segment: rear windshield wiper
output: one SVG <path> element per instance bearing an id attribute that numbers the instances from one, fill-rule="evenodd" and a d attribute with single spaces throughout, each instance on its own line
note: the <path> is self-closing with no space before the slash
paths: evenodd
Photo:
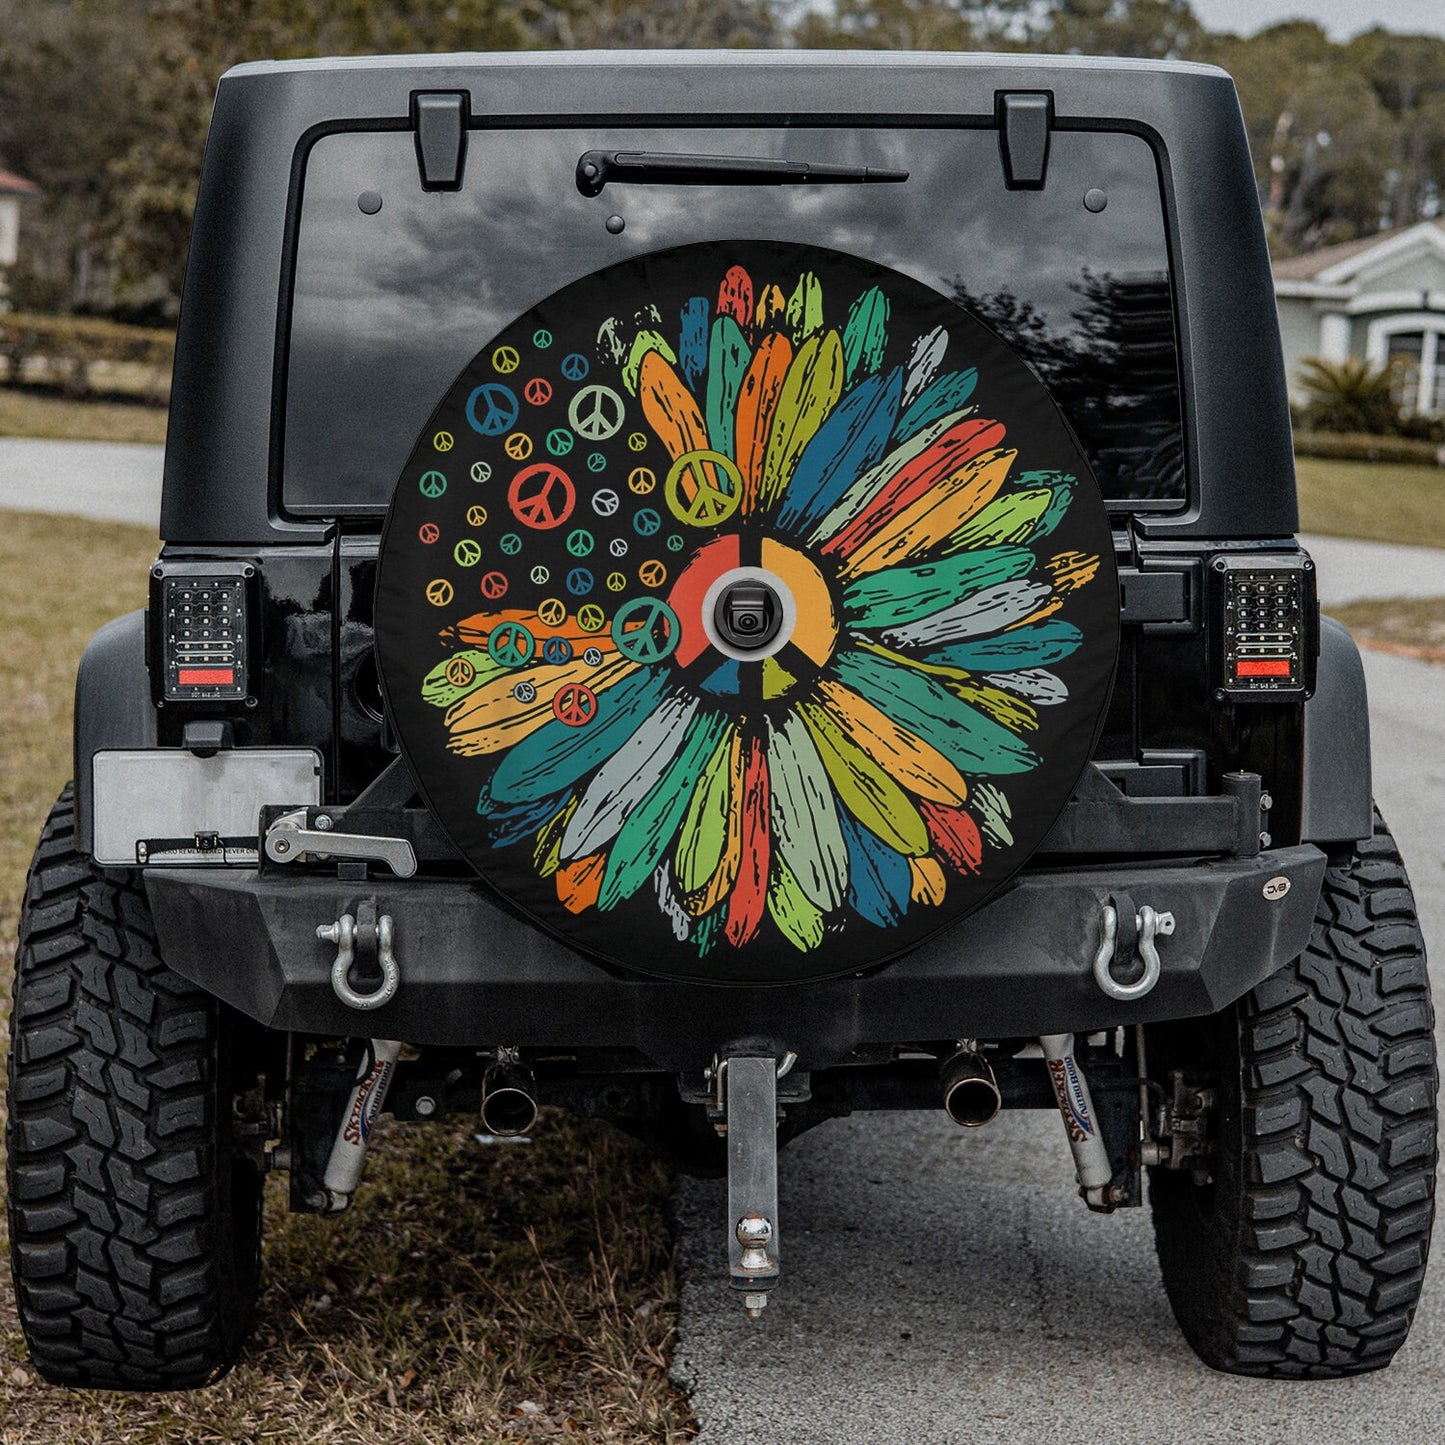
<path id="1" fill-rule="evenodd" d="M 909 172 L 862 166 L 847 166 L 768 158 L 647 152 L 626 152 L 591 150 L 580 155 L 575 175 L 579 191 L 586 196 L 598 196 L 608 184 L 754 185 L 899 183 L 908 180 Z"/>

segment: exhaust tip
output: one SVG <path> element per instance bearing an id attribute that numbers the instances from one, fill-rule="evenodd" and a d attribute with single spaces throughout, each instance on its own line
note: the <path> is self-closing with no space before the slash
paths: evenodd
<path id="1" fill-rule="evenodd" d="M 942 1073 L 944 1089 L 943 1106 L 949 1117 L 962 1127 L 975 1128 L 988 1124 L 996 1117 L 1002 1107 L 1002 1098 L 992 1068 L 980 1055 L 969 1053 L 955 1055 L 945 1063 Z"/>
<path id="2" fill-rule="evenodd" d="M 530 1132 L 538 1120 L 539 1107 L 528 1081 L 518 1078 L 514 1072 L 488 1075 L 484 1083 L 480 1112 L 481 1122 L 489 1133 L 499 1137 L 512 1137 Z"/>

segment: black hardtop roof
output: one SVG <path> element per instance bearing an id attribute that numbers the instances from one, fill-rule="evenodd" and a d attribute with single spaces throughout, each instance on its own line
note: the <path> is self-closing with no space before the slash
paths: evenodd
<path id="1" fill-rule="evenodd" d="M 725 116 L 730 124 L 891 123 L 994 128 L 1000 91 L 1048 91 L 1055 129 L 1132 131 L 1150 143 L 1158 161 L 1174 285 L 1190 506 L 1139 520 L 1140 529 L 1153 536 L 1281 537 L 1297 529 L 1289 415 L 1272 281 L 1248 145 L 1233 83 L 1223 70 L 1189 63 L 1021 54 L 697 50 L 693 51 L 522 52 L 253 62 L 233 68 L 219 86 L 197 201 L 178 334 L 161 522 L 167 544 L 200 546 L 323 541 L 327 524 L 286 515 L 280 494 L 284 361 L 296 216 L 306 155 L 313 140 L 331 130 L 409 129 L 416 91 L 466 91 L 473 125 L 531 125 L 607 119 L 627 124 L 665 124 Z"/>
<path id="2" fill-rule="evenodd" d="M 432 68 L 451 70 L 476 67 L 583 69 L 628 67 L 709 69 L 721 66 L 765 69 L 788 68 L 816 69 L 851 68 L 909 70 L 942 66 L 964 68 L 1140 72 L 1230 78 L 1217 66 L 1193 62 L 1105 56 L 1047 55 L 1010 52 L 957 52 L 881 50 L 692 49 L 618 50 L 547 50 L 324 57 L 244 62 L 230 68 L 222 79 L 238 79 L 260 75 Z"/>

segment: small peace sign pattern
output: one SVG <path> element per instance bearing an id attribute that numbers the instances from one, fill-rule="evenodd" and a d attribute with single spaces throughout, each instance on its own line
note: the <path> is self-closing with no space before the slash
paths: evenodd
<path id="1" fill-rule="evenodd" d="M 1088 468 L 1038 378 L 983 325 L 929 287 L 855 257 L 786 243 L 708 243 L 630 260 L 573 283 L 485 342 L 427 423 L 394 496 L 377 572 L 377 653 L 388 706 L 423 795 L 474 867 L 543 926 L 612 961 L 675 977 L 769 981 L 825 976 L 881 962 L 974 908 L 1024 861 L 1048 830 L 1082 769 L 1107 697 L 1118 633 L 1108 521 Z M 750 660 L 721 652 L 703 614 L 730 573 L 763 573 L 789 594 L 795 609 L 782 650 Z"/>

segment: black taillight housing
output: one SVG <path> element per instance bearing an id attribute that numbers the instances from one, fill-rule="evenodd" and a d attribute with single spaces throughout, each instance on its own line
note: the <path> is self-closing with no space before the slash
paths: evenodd
<path id="1" fill-rule="evenodd" d="M 152 568 L 150 623 L 150 662 L 154 700 L 167 705 L 234 703 L 248 704 L 252 699 L 252 632 L 254 569 L 250 564 L 162 560 Z"/>
<path id="2" fill-rule="evenodd" d="M 1221 554 L 1212 557 L 1208 573 L 1211 602 L 1211 652 L 1214 690 L 1217 698 L 1259 702 L 1306 700 L 1313 692 L 1318 651 L 1319 613 L 1313 563 L 1304 552 Z"/>

